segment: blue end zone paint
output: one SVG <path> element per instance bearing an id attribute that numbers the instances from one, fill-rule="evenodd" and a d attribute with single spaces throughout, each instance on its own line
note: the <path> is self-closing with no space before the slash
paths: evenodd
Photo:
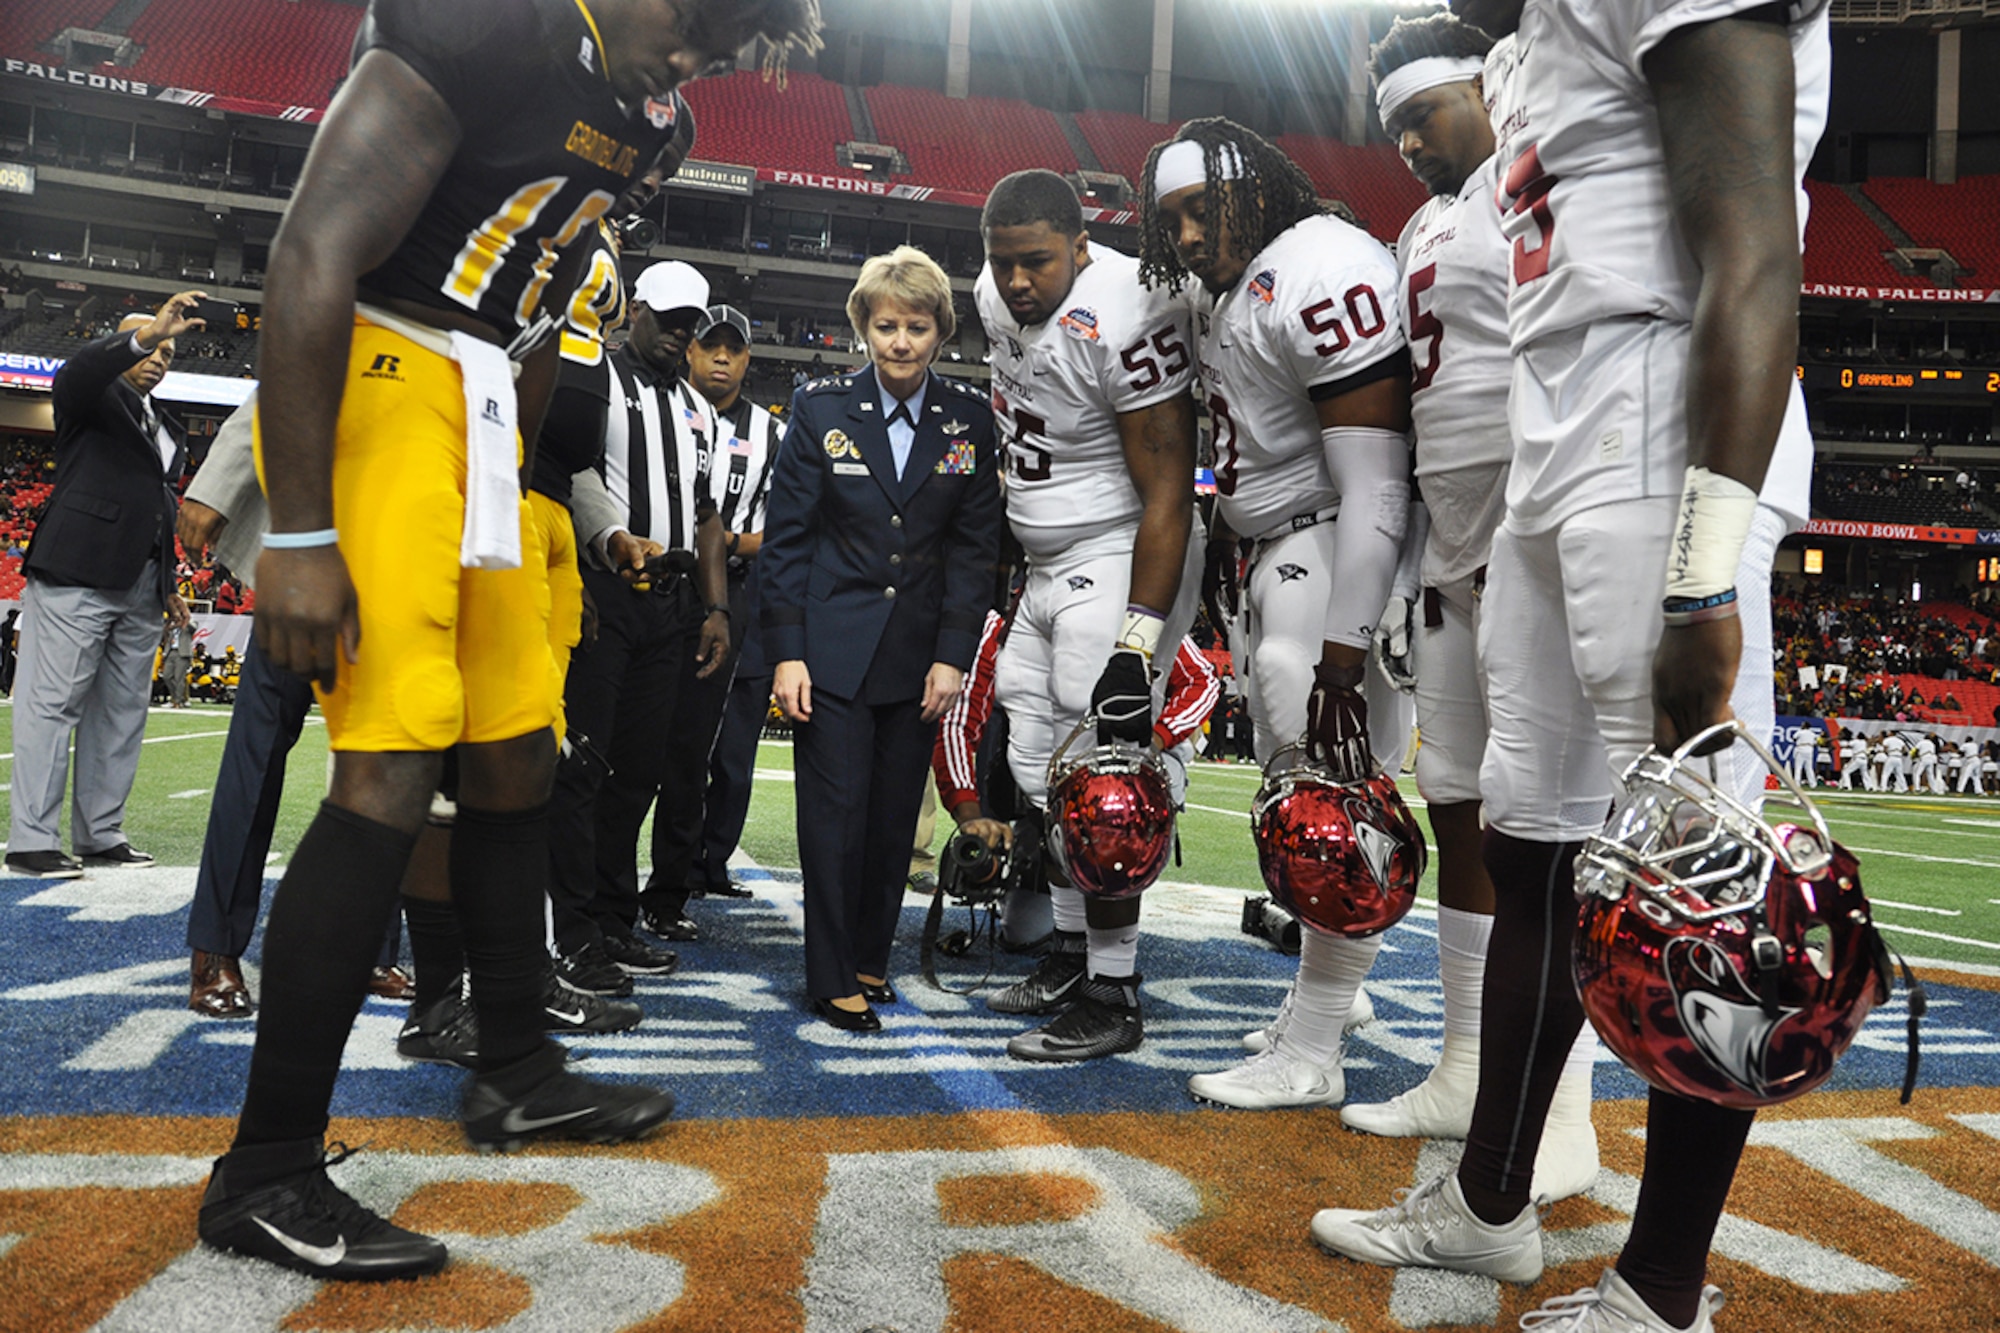
<path id="1" fill-rule="evenodd" d="M 883 1009 L 887 1031 L 871 1037 L 835 1033 L 805 1013 L 796 911 L 760 900 L 699 899 L 691 907 L 705 938 L 681 947 L 682 973 L 640 987 L 648 1021 L 633 1035 L 575 1045 L 601 1075 L 649 1079 L 672 1087 L 689 1118 L 923 1114 L 1016 1108 L 1042 1112 L 1197 1111 L 1184 1089 L 1188 1073 L 1225 1067 L 1243 1058 L 1238 1040 L 1274 1012 L 1295 962 L 1234 931 L 1228 913 L 1168 913 L 1187 935 L 1189 921 L 1216 921 L 1205 939 L 1146 934 L 1140 942 L 1148 1042 L 1134 1055 L 1081 1066 L 1032 1065 L 1005 1058 L 1005 1039 L 1039 1021 L 992 1014 L 979 995 L 959 999 L 929 989 L 916 974 L 918 941 L 927 904 L 912 897 L 901 915 L 893 979 L 903 1002 Z M 177 904 L 111 921 L 76 920 L 76 906 L 23 905 L 48 884 L 0 879 L 0 973 L 0 1037 L 10 1057 L 0 1078 L 0 1114 L 235 1114 L 240 1102 L 252 1025 L 199 1019 L 185 1011 L 188 977 L 183 914 Z M 1416 916 L 1392 932 L 1369 985 L 1379 1018 L 1349 1043 L 1349 1096 L 1362 1102 L 1387 1098 L 1423 1076 L 1441 1034 L 1432 921 Z M 372 1001 L 365 1006 L 333 1110 L 343 1115 L 452 1118 L 463 1077 L 454 1070 L 401 1064 L 392 1053 L 404 1008 Z M 1934 984 L 1924 1049 L 1924 1082 L 1936 1086 L 2000 1086 L 2000 994 Z M 1904 1071 L 1901 994 L 1874 1015 L 1829 1086 L 1844 1089 L 1896 1087 Z M 1640 1082 L 1607 1059 L 1596 1070 L 1599 1097 L 1639 1097 Z M 994 987 L 1028 971 L 1033 960 L 1001 954 L 995 961 Z M 95 876 L 63 897 L 74 904 L 99 891 Z M 780 873 L 766 892 L 782 896 L 796 877 Z M 134 895 L 103 881 L 103 892 Z"/>

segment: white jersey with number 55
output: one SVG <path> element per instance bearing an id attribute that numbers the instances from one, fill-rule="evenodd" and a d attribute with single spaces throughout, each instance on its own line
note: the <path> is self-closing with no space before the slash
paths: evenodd
<path id="1" fill-rule="evenodd" d="M 1144 506 L 1126 466 L 1117 418 L 1187 392 L 1194 377 L 1190 316 L 1185 302 L 1140 285 L 1137 259 L 1092 242 L 1089 260 L 1053 316 L 1037 326 L 1021 327 L 1000 298 L 989 268 L 983 269 L 975 285 L 975 302 L 991 346 L 993 405 L 1007 449 L 1006 509 L 1011 528 L 1030 558 L 1050 558 L 1084 540 L 1125 530 L 1134 535 Z"/>
<path id="2" fill-rule="evenodd" d="M 1326 516 L 1340 505 L 1324 460 L 1316 401 L 1407 370 L 1406 344 L 1400 320 L 1397 264 L 1386 248 L 1367 233 L 1330 214 L 1306 218 L 1286 229 L 1250 261 L 1240 282 L 1212 304 L 1200 298 L 1202 396 L 1212 419 L 1215 474 L 1219 512 L 1232 531 L 1244 537 L 1273 537 L 1316 514 Z"/>

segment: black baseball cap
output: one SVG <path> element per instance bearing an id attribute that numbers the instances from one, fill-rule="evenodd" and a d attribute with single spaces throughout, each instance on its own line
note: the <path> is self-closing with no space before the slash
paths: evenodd
<path id="1" fill-rule="evenodd" d="M 737 333 L 747 348 L 751 341 L 751 325 L 747 315 L 727 303 L 708 306 L 703 317 L 698 323 L 694 335 L 696 341 L 707 342 L 714 331 L 726 325 Z"/>

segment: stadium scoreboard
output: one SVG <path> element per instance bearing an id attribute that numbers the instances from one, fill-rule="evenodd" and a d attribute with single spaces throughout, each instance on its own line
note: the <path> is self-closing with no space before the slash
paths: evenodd
<path id="1" fill-rule="evenodd" d="M 1982 368 L 1888 367 L 1878 365 L 1806 364 L 1797 367 L 1797 377 L 1807 392 L 1844 392 L 1853 394 L 1987 401 L 2000 399 L 2000 370 Z"/>

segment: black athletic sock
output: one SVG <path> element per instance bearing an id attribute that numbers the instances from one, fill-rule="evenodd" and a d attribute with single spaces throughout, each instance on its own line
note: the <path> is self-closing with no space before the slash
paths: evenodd
<path id="1" fill-rule="evenodd" d="M 417 994 L 412 1006 L 413 1013 L 423 1014 L 439 1000 L 459 987 L 465 966 L 464 942 L 455 905 L 449 901 L 436 901 L 404 895 L 402 904 L 411 950 Z"/>
<path id="2" fill-rule="evenodd" d="M 550 961 L 544 944 L 549 830 L 548 805 L 522 811 L 484 811 L 459 804 L 450 853 L 451 881 L 479 1028 L 479 1069 L 484 1072 L 515 1062 L 537 1050 L 544 1042 L 543 988 Z"/>
<path id="3" fill-rule="evenodd" d="M 1644 1173 L 1630 1233 L 1616 1266 L 1621 1276 L 1650 1307 L 1669 1323 L 1682 1328 L 1693 1323 L 1699 1307 L 1709 1248 L 1756 1114 L 1653 1090 L 1650 1095 Z"/>
<path id="4" fill-rule="evenodd" d="M 1533 843 L 1489 829 L 1484 835 L 1483 858 L 1495 887 L 1496 905 L 1482 992 L 1480 1083 L 1458 1180 L 1472 1212 L 1494 1225 L 1512 1219 L 1529 1203 L 1533 1169 L 1547 1112 L 1566 1059 L 1585 1018 L 1571 977 L 1571 944 L 1575 926 L 1574 861 L 1580 843 Z"/>
<path id="5" fill-rule="evenodd" d="M 365 993 L 413 844 L 413 837 L 325 802 L 295 850 L 273 900 L 263 947 L 263 993 L 245 1100 L 234 1146 L 323 1138 L 340 1059 Z"/>

